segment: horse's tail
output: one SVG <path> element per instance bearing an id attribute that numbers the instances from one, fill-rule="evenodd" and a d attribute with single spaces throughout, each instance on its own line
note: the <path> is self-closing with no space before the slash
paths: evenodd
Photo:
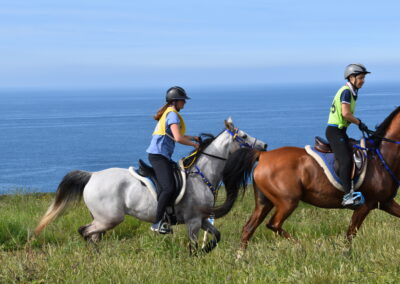
<path id="1" fill-rule="evenodd" d="M 253 169 L 254 164 L 258 159 L 261 152 L 254 149 L 243 148 L 234 152 L 228 159 L 223 171 L 223 180 L 227 194 L 225 202 L 221 205 L 210 209 L 215 218 L 219 218 L 224 216 L 230 211 L 234 204 L 237 198 L 240 188 L 242 188 L 244 193 L 246 189 L 248 181 Z"/>
<path id="2" fill-rule="evenodd" d="M 39 235 L 44 228 L 52 221 L 58 217 L 71 203 L 79 201 L 81 199 L 84 189 L 86 185 L 89 181 L 91 177 L 92 173 L 78 170 L 70 172 L 64 176 L 58 187 L 55 198 L 35 229 L 35 234 Z"/>

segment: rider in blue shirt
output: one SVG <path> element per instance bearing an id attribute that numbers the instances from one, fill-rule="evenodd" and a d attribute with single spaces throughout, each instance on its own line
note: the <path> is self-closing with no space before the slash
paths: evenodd
<path id="1" fill-rule="evenodd" d="M 150 145 L 146 151 L 148 152 L 148 158 L 155 171 L 156 176 L 161 188 L 161 191 L 158 197 L 158 203 L 155 223 L 151 226 L 151 230 L 162 234 L 171 233 L 169 225 L 164 219 L 165 212 L 167 207 L 173 205 L 175 194 L 175 184 L 173 175 L 172 156 L 175 146 L 175 142 L 186 145 L 195 147 L 197 149 L 199 144 L 194 141 L 199 141 L 199 137 L 185 135 L 186 126 L 183 119 L 179 112 L 184 106 L 188 97 L 184 89 L 176 86 L 169 89 L 166 94 L 166 103 L 157 113 L 154 117 L 158 122 L 152 137 Z"/>

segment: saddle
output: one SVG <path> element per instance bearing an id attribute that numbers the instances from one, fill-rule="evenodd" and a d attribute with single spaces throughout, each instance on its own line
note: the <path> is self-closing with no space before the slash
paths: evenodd
<path id="1" fill-rule="evenodd" d="M 352 179 L 360 175 L 365 163 L 366 163 L 366 156 L 363 151 L 362 149 L 353 146 L 355 145 L 359 145 L 360 143 L 361 142 L 350 138 L 349 141 L 349 146 L 351 147 L 353 156 Z M 333 153 L 329 142 L 323 138 L 318 136 L 315 137 L 315 142 L 314 149 L 322 153 Z M 339 168 L 339 164 L 337 160 L 338 159 L 335 159 L 334 164 L 334 169 L 336 174 L 338 174 Z"/>
<path id="2" fill-rule="evenodd" d="M 129 167 L 129 173 L 141 182 L 148 189 L 155 200 L 158 200 L 159 193 L 161 192 L 161 188 L 159 183 L 156 177 L 154 169 L 150 166 L 146 164 L 143 160 L 139 159 L 139 166 L 138 170 L 133 167 Z M 179 166 L 177 163 L 173 163 L 173 172 L 176 190 L 175 189 L 176 194 L 175 205 L 179 203 L 183 196 L 185 192 L 186 184 L 186 174 L 183 167 L 182 161 L 179 161 Z"/>
<path id="3" fill-rule="evenodd" d="M 150 166 L 146 164 L 143 160 L 139 159 L 139 168 L 137 172 L 140 175 L 144 177 L 148 177 L 154 184 L 156 189 L 157 196 L 158 196 L 161 190 L 161 188 L 156 176 L 154 169 Z M 173 172 L 175 184 L 175 192 L 177 192 L 181 189 L 183 180 L 179 166 L 177 163 L 174 162 L 172 163 L 173 167 Z"/>
<path id="4" fill-rule="evenodd" d="M 306 145 L 305 150 L 310 156 L 314 158 L 316 162 L 320 165 L 331 184 L 339 190 L 344 191 L 341 180 L 340 179 L 338 173 L 339 166 L 338 162 L 335 158 L 330 146 L 329 142 L 324 139 L 320 137 L 315 137 L 315 146 Z M 353 150 L 353 162 L 352 179 L 354 183 L 354 190 L 358 189 L 362 184 L 365 178 L 366 170 L 368 161 L 367 156 L 367 151 L 353 146 L 358 144 L 356 140 L 351 139 L 349 143 L 350 143 Z M 359 145 L 360 143 L 361 148 L 365 148 L 365 139 L 361 139 Z"/>

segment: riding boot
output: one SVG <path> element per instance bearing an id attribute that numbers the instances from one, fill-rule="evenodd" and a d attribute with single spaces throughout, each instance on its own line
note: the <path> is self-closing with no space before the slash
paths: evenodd
<path id="1" fill-rule="evenodd" d="M 176 225 L 177 224 L 177 220 L 174 208 L 174 206 L 167 206 L 166 209 L 164 216 L 164 219 L 167 220 L 170 226 L 172 225 Z"/>

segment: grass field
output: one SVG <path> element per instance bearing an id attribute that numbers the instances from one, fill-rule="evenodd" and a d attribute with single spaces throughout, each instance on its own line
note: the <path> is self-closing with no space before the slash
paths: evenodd
<path id="1" fill-rule="evenodd" d="M 174 235 L 157 235 L 149 230 L 149 224 L 138 221 L 128 216 L 124 222 L 115 229 L 108 233 L 99 245 L 86 244 L 77 232 L 77 227 L 90 222 L 90 215 L 83 203 L 49 225 L 42 235 L 35 240 L 30 240 L 32 231 L 52 199 L 52 195 L 45 194 L 0 196 L 0 283 L 22 282 L 47 283 L 65 282 L 70 283 L 350 283 L 398 283 L 400 276 L 399 245 L 400 237 L 399 220 L 383 212 L 376 210 L 369 215 L 357 237 L 351 245 L 347 243 L 344 236 L 351 216 L 351 210 L 324 210 L 302 204 L 294 213 L 285 224 L 284 228 L 297 238 L 298 242 L 286 240 L 276 236 L 263 225 L 258 228 L 243 259 L 236 263 L 235 256 L 239 242 L 241 229 L 253 209 L 253 198 L 251 191 L 235 205 L 234 210 L 225 217 L 216 221 L 216 225 L 222 233 L 222 239 L 219 245 L 211 254 L 194 257 L 189 256 L 187 247 L 188 243 L 185 226 L 176 226 Z"/>

